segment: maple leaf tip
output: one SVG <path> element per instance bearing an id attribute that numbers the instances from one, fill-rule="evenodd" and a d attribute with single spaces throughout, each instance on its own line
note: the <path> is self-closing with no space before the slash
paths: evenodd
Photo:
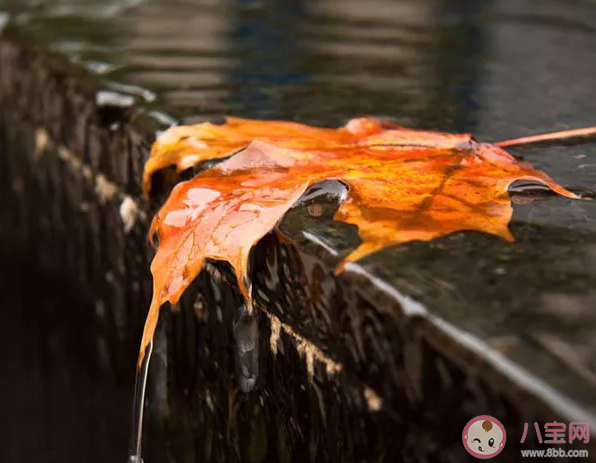
<path id="1" fill-rule="evenodd" d="M 154 293 L 152 302 L 150 306 L 149 311 L 146 318 L 141 341 L 138 362 L 138 367 L 141 368 L 147 352 L 147 348 L 152 341 L 159 318 L 159 313 L 161 306 L 158 302 L 156 294 Z"/>

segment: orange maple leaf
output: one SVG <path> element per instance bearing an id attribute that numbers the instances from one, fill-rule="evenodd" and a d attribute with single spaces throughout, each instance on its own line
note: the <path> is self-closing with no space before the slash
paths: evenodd
<path id="1" fill-rule="evenodd" d="M 518 160 L 495 145 L 476 142 L 469 133 L 456 135 L 408 129 L 369 118 L 353 119 L 339 129 L 316 128 L 294 123 L 241 120 L 235 118 L 220 126 L 207 123 L 191 127 L 175 127 L 161 135 L 155 144 L 145 170 L 144 183 L 148 192 L 152 173 L 174 163 L 180 171 L 205 160 L 232 156 L 188 181 L 178 184 L 152 222 L 151 235 L 158 232 L 159 246 L 151 267 L 154 280 L 154 292 L 141 347 L 141 357 L 155 330 L 160 307 L 166 302 L 176 303 L 184 291 L 199 273 L 207 258 L 228 261 L 235 270 L 242 293 L 248 298 L 251 290 L 247 272 L 249 254 L 254 244 L 273 229 L 309 186 L 324 180 L 335 179 L 348 185 L 349 195 L 336 212 L 335 219 L 357 225 L 362 243 L 345 258 L 338 268 L 339 273 L 344 265 L 385 247 L 414 240 L 426 240 L 463 230 L 476 230 L 512 240 L 508 227 L 512 212 L 508 190 L 510 184 L 518 179 L 541 182 L 560 195 L 577 199 L 575 194 L 559 185 L 546 174 Z"/>

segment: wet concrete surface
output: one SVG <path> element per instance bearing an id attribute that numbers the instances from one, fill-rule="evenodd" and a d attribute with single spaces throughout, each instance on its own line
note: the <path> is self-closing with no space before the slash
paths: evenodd
<path id="1" fill-rule="evenodd" d="M 479 139 L 494 140 L 594 124 L 594 59 L 596 3 L 584 0 L 508 1 L 296 1 L 289 5 L 282 1 L 13 2 L 2 0 L 0 9 L 11 13 L 1 41 L 44 45 L 76 64 L 67 72 L 84 82 L 84 91 L 63 96 L 71 87 L 49 80 L 57 95 L 33 106 L 37 90 L 4 67 L 0 74 L 5 83 L 24 82 L 3 95 L 3 153 L 9 153 L 11 165 L 0 170 L 12 213 L 4 212 L 0 236 L 11 257 L 73 277 L 95 314 L 99 300 L 111 318 L 106 333 L 116 385 L 96 379 L 81 358 L 68 354 L 61 361 L 66 370 L 85 379 L 62 387 L 81 399 L 87 417 L 97 413 L 98 399 L 85 399 L 85 390 L 104 396 L 106 434 L 80 430 L 86 449 L 104 448 L 113 430 L 116 455 L 128 426 L 121 417 L 129 395 L 127 360 L 132 365 L 149 284 L 143 220 L 130 234 L 121 232 L 120 198 L 97 204 L 96 193 L 75 170 L 54 166 L 50 156 L 36 167 L 36 130 L 39 126 L 131 197 L 139 198 L 142 155 L 154 131 L 177 121 L 194 123 L 228 114 L 334 126 L 361 114 L 384 117 L 411 127 L 474 132 Z M 429 243 L 410 243 L 369 256 L 337 280 L 330 275 L 337 261 L 358 243 L 357 229 L 330 219 L 337 202 L 331 194 L 313 200 L 324 207 L 324 214 L 312 217 L 305 202 L 289 212 L 280 227 L 283 238 L 267 236 L 255 251 L 254 280 L 260 315 L 261 371 L 255 392 L 243 396 L 236 385 L 233 328 L 238 302 L 229 287 L 227 297 L 209 281 L 167 318 L 151 401 L 156 439 L 148 442 L 159 461 L 392 461 L 396 460 L 461 461 L 460 430 L 474 414 L 494 413 L 512 433 L 509 458 L 514 458 L 524 421 L 579 420 L 596 424 L 596 342 L 596 203 L 554 198 L 516 206 L 511 227 L 515 244 L 475 233 L 460 233 Z M 567 186 L 596 190 L 596 143 L 511 149 Z M 308 373 L 308 357 L 288 332 L 280 334 L 287 358 L 273 355 L 270 340 L 279 320 L 343 367 L 342 375 L 327 375 L 325 364 Z M 26 412 L 28 392 L 17 396 L 22 375 L 55 370 L 47 360 L 23 360 L 32 366 L 24 371 L 10 354 L 1 363 L 13 373 L 5 396 L 15 397 L 12 410 Z M 43 350 L 44 333 L 13 312 L 4 324 L 22 333 L 37 332 L 31 352 Z M 46 429 L 64 425 L 52 410 L 34 435 L 48 443 L 61 441 Z M 72 461 L 66 445 L 52 452 L 41 445 L 39 461 Z M 10 438 L 6 461 L 21 461 L 25 441 Z M 86 323 L 69 317 L 54 333 L 73 333 Z M 10 299 L 28 313 L 38 313 L 32 300 Z M 45 402 L 59 411 L 66 395 L 49 395 Z M 369 388 L 383 405 L 382 413 L 370 413 L 371 399 Z M 23 188 L 14 174 L 38 173 Z M 76 99 L 80 104 L 61 104 L 60 98 Z M 19 58 L 25 72 L 29 54 Z M 76 209 L 83 202 L 90 211 Z"/>

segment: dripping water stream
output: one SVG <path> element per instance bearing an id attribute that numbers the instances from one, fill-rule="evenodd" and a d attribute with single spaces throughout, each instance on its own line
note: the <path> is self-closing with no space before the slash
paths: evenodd
<path id="1" fill-rule="evenodd" d="M 243 304 L 239 309 L 239 318 L 234 322 L 233 333 L 235 344 L 235 350 L 238 384 L 243 392 L 248 393 L 254 389 L 259 375 L 259 364 L 258 327 L 257 318 L 251 306 L 253 304 Z M 133 401 L 128 463 L 143 463 L 142 454 L 142 445 L 144 410 L 149 367 L 153 352 L 154 339 L 146 347 L 144 357 L 136 372 Z"/>
<path id="2" fill-rule="evenodd" d="M 133 401 L 133 406 L 131 432 L 129 447 L 129 456 L 128 463 L 143 463 L 141 454 L 142 442 L 143 418 L 147 381 L 149 366 L 153 349 L 153 340 L 147 346 L 142 363 L 137 368 Z"/>

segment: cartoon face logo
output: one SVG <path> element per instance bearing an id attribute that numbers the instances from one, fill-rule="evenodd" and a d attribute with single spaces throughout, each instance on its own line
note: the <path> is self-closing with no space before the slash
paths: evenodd
<path id="1" fill-rule="evenodd" d="M 475 457 L 481 459 L 486 459 L 491 458 L 497 455 L 503 450 L 506 440 L 506 432 L 502 424 L 498 420 L 493 417 L 484 415 L 485 416 L 478 416 L 469 421 L 464 429 L 462 437 L 464 446 L 469 453 Z"/>

